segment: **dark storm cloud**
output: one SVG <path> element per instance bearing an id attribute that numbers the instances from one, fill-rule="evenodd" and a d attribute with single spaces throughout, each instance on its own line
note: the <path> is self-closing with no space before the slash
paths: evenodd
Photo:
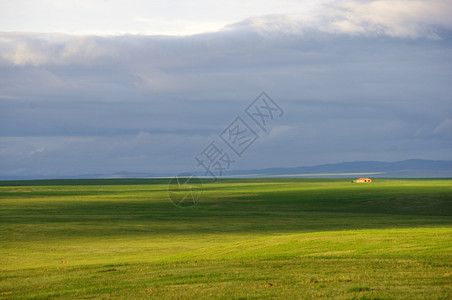
<path id="1" fill-rule="evenodd" d="M 385 34 L 349 34 L 307 27 L 301 32 L 262 27 L 256 30 L 254 21 L 253 26 L 238 25 L 216 33 L 179 37 L 152 36 L 84 37 L 30 34 L 3 34 L 0 39 L 0 98 L 1 172 L 3 176 L 40 175 L 48 176 L 125 171 L 156 172 L 172 172 L 195 169 L 194 157 L 213 139 L 264 89 L 285 109 L 285 116 L 278 120 L 268 134 L 262 136 L 234 168 L 257 168 L 304 165 L 351 160 L 395 160 L 408 158 L 451 159 L 452 65 L 451 32 L 446 28 L 429 29 L 426 35 L 402 37 Z"/>

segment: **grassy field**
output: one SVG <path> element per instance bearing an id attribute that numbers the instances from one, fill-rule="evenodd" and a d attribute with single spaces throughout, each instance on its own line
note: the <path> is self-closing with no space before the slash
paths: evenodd
<path id="1" fill-rule="evenodd" d="M 223 180 L 217 183 L 204 185 L 204 195 L 196 207 L 178 209 L 167 198 L 167 180 L 84 180 L 0 182 L 0 299 L 86 298 L 175 298 L 298 299 L 317 298 L 340 299 L 452 299 L 452 180 L 402 180 L 376 179 L 372 184 L 352 184 L 346 179 L 259 179 Z"/>

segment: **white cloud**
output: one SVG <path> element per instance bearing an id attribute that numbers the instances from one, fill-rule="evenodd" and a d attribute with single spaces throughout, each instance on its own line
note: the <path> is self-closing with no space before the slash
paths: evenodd
<path id="1" fill-rule="evenodd" d="M 336 19 L 332 22 L 331 29 L 343 33 L 357 34 L 364 33 L 373 33 L 397 37 L 417 38 L 422 36 L 427 37 L 436 37 L 435 27 L 446 28 L 452 29 L 452 1 L 446 0 L 378 0 L 365 2 L 352 1 L 344 3 L 335 10 L 333 15 Z"/>
<path id="2" fill-rule="evenodd" d="M 110 47 L 102 38 L 93 36 L 74 36 L 59 34 L 38 34 L 40 35 L 28 34 L 2 33 L 0 40 L 0 57 L 14 65 L 31 65 L 36 66 L 44 64 L 67 64 L 74 63 L 83 65 L 90 64 L 93 60 L 102 61 L 102 58 L 114 57 L 118 55 L 114 47 Z"/>
<path id="3" fill-rule="evenodd" d="M 48 53 L 44 53 L 40 51 L 36 51 L 36 49 L 32 49 L 27 43 L 23 42 L 14 43 L 9 51 L 2 52 L 2 57 L 7 60 L 11 62 L 15 65 L 24 65 L 28 64 L 36 66 L 47 62 Z"/>
<path id="4" fill-rule="evenodd" d="M 228 30 L 240 29 L 245 30 L 253 30 L 263 35 L 274 34 L 301 34 L 312 31 L 340 34 L 357 35 L 382 35 L 401 38 L 417 38 L 421 37 L 438 38 L 437 29 L 452 29 L 452 1 L 446 0 L 374 0 L 372 1 L 350 1 L 338 2 L 332 5 L 319 8 L 307 14 L 295 13 L 280 15 L 271 15 L 252 17 L 244 21 L 224 27 Z"/>
<path id="5" fill-rule="evenodd" d="M 199 39 L 204 40 L 210 51 L 215 46 L 208 39 L 221 38 L 221 33 L 236 32 L 258 33 L 263 36 L 270 36 L 275 37 L 287 35 L 314 35 L 320 32 L 336 35 L 381 35 L 399 38 L 441 38 L 439 31 L 443 29 L 452 30 L 452 1 L 444 0 L 392 0 L 354 1 L 335 2 L 331 6 L 285 14 L 275 14 L 249 18 L 243 21 L 226 26 L 220 31 L 215 33 L 200 35 Z M 60 34 L 50 34 L 2 33 L 0 39 L 0 58 L 5 62 L 16 65 L 71 64 L 89 65 L 94 62 L 98 64 L 110 59 L 128 59 L 113 41 L 114 37 L 79 36 Z M 135 17 L 133 21 L 154 26 L 165 28 L 164 33 L 174 33 L 184 27 L 186 31 L 178 33 L 200 32 L 207 28 L 220 27 L 221 21 L 198 21 L 187 19 L 167 19 L 162 17 L 154 18 Z M 140 43 L 140 47 L 145 45 L 149 56 L 162 54 L 156 52 L 157 47 L 162 46 L 166 47 L 164 39 L 155 39 Z M 180 48 L 181 56 L 186 57 L 182 48 Z M 126 45 L 129 40 L 126 35 L 124 39 Z M 209 26 L 203 27 L 204 22 L 208 22 Z M 146 80 L 143 73 L 138 76 Z M 168 45 L 173 40 L 166 39 Z M 134 45 L 129 45 L 128 52 Z M 234 49 L 234 44 L 229 46 Z M 172 51 L 176 50 L 173 46 Z"/>
<path id="6" fill-rule="evenodd" d="M 331 32 L 354 34 L 370 33 L 401 37 L 416 38 L 422 36 L 435 37 L 435 27 L 452 28 L 452 0 L 370 0 L 366 1 L 350 0 L 305 0 L 265 1 L 248 0 L 211 1 L 203 0 L 184 1 L 180 0 L 170 1 L 159 0 L 155 1 L 129 0 L 125 6 L 122 0 L 102 1 L 77 1 L 61 0 L 57 1 L 43 0 L 32 1 L 28 0 L 0 1 L 0 30 L 6 31 L 64 33 L 89 35 L 94 34 L 104 35 L 133 34 L 158 35 L 186 35 L 217 31 L 229 24 L 244 24 L 262 33 L 267 32 L 299 33 L 308 28 Z"/>
<path id="7" fill-rule="evenodd" d="M 210 20 L 200 21 L 188 19 L 170 19 L 159 17 L 145 18 L 147 17 L 135 17 L 133 20 L 141 26 L 145 26 L 149 28 L 158 28 L 158 30 L 153 31 L 147 33 L 162 35 L 187 35 L 199 33 L 203 33 L 212 31 L 216 31 L 225 25 L 222 21 L 214 20 Z"/>
<path id="8" fill-rule="evenodd" d="M 333 2 L 329 0 L 286 0 L 282 1 L 262 0 L 219 0 L 215 1 L 201 0 L 184 1 L 180 0 L 155 0 L 151 1 L 143 0 L 112 0 L 108 1 L 98 0 L 81 1 L 63 0 L 7 0 L 0 2 L 0 30 L 7 31 L 36 32 L 60 32 L 72 34 L 123 34 L 127 33 L 136 34 L 159 35 L 165 34 L 174 35 L 192 34 L 215 31 L 228 24 L 233 23 L 252 16 L 269 14 L 270 13 L 285 14 L 290 12 L 306 10 L 324 3 Z"/>

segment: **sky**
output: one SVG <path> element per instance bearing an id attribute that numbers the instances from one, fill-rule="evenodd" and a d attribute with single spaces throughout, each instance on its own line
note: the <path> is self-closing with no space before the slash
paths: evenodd
<path id="1" fill-rule="evenodd" d="M 392 161 L 412 159 L 452 160 L 452 11 L 452 1 L 441 0 L 303 1 L 137 1 L 65 1 L 0 1 L 0 178 L 52 178 L 96 174 L 108 176 L 119 172 L 136 172 L 167 175 L 204 170 L 194 158 L 203 156 L 212 142 L 230 157 L 229 170 L 307 166 L 348 161 Z M 232 129 L 238 116 L 257 137 L 239 157 L 220 135 Z M 257 97 L 258 105 L 262 91 L 281 109 L 262 128 L 244 111 Z"/>

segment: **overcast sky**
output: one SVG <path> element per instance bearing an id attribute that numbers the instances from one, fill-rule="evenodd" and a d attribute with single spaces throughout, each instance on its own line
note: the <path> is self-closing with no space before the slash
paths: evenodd
<path id="1" fill-rule="evenodd" d="M 300 166 L 360 160 L 394 161 L 415 158 L 441 160 L 452 160 L 452 0 L 388 1 L 384 0 L 366 1 L 137 1 L 65 1 L 16 1 L 0 1 L 0 178 L 15 178 L 29 176 L 42 178 L 87 174 L 109 174 L 122 171 L 175 174 L 184 171 L 200 171 L 195 158 L 213 141 L 236 162 L 230 165 L 231 170 Z M 220 135 L 238 115 L 260 136 L 239 158 L 221 139 Z M 250 119 L 244 110 L 264 90 L 284 112 L 268 122 L 266 132 Z"/>

